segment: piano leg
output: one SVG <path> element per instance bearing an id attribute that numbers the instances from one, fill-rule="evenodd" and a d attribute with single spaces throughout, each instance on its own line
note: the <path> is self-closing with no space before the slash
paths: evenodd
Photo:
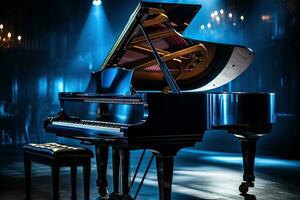
<path id="1" fill-rule="evenodd" d="M 257 138 L 253 138 L 255 139 L 249 139 L 241 140 L 241 146 L 243 158 L 244 173 L 243 177 L 243 181 L 239 188 L 239 191 L 244 194 L 246 194 L 248 191 L 249 187 L 254 187 L 254 183 L 255 179 L 254 170 L 255 162 L 256 146 Z"/>
<path id="2" fill-rule="evenodd" d="M 122 172 L 121 181 L 121 186 L 122 200 L 133 200 L 133 199 L 130 195 L 130 184 L 131 180 L 130 173 L 130 153 L 129 149 L 120 149 L 120 154 L 121 174 Z"/>
<path id="3" fill-rule="evenodd" d="M 108 199 L 108 192 L 107 188 L 108 184 L 107 179 L 107 171 L 108 159 L 108 155 L 109 147 L 107 146 L 95 145 L 96 155 L 97 174 L 97 182 L 98 192 L 100 196 L 100 199 Z"/>
<path id="4" fill-rule="evenodd" d="M 114 173 L 113 177 L 114 181 L 114 191 L 115 192 L 110 195 L 110 200 L 133 200 L 133 199 L 130 195 L 130 183 L 131 179 L 130 174 L 130 150 L 125 148 L 119 148 L 113 147 L 114 150 L 113 155 L 114 156 L 113 161 L 115 162 L 113 168 Z M 121 192 L 117 192 L 115 191 L 119 191 L 119 180 L 121 184 Z M 121 172 L 121 177 L 119 177 L 119 171 Z"/>
<path id="5" fill-rule="evenodd" d="M 171 196 L 172 182 L 173 176 L 174 160 L 174 156 L 162 156 L 161 154 L 157 154 L 156 157 L 156 163 L 158 180 L 159 192 L 159 199 L 162 200 L 171 200 Z"/>
<path id="6" fill-rule="evenodd" d="M 119 186 L 120 174 L 119 176 L 120 170 L 120 153 L 119 148 L 115 147 L 112 147 L 112 151 L 113 167 L 113 193 L 110 194 L 110 200 L 117 199 L 118 199 L 120 195 Z"/>

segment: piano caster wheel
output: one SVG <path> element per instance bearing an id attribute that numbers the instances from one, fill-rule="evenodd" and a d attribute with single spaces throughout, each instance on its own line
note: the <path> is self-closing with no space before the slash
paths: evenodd
<path id="1" fill-rule="evenodd" d="M 96 199 L 98 200 L 108 200 L 109 198 L 109 193 L 107 189 L 108 188 L 99 188 L 99 191 L 100 197 Z"/>
<path id="2" fill-rule="evenodd" d="M 242 182 L 240 186 L 239 185 L 239 190 L 242 194 L 246 194 L 248 192 L 249 188 L 250 187 L 254 187 L 254 183 L 252 182 Z"/>
<path id="3" fill-rule="evenodd" d="M 121 197 L 120 193 L 118 193 L 114 192 L 109 195 L 109 200 L 120 200 L 121 198 Z"/>

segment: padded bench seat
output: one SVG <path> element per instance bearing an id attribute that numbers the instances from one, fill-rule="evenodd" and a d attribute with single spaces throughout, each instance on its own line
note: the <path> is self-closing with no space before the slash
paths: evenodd
<path id="1" fill-rule="evenodd" d="M 92 151 L 88 149 L 80 147 L 71 146 L 63 144 L 55 143 L 47 143 L 43 144 L 28 144 L 23 147 L 24 155 L 25 178 L 26 180 L 26 199 L 31 199 L 31 161 L 51 166 L 52 172 L 52 178 L 53 200 L 59 200 L 59 173 L 60 167 L 70 167 L 71 171 L 71 176 L 72 194 L 71 199 L 73 200 L 77 199 L 76 194 L 76 186 L 77 166 L 83 166 L 84 184 L 84 199 L 87 200 L 89 199 L 90 175 L 90 160 L 93 155 Z"/>
<path id="2" fill-rule="evenodd" d="M 33 143 L 23 146 L 23 151 L 26 152 L 33 154 L 39 154 L 44 156 L 53 157 L 59 157 L 64 156 L 62 157 L 67 157 L 71 156 L 72 157 L 76 156 L 83 157 L 93 157 L 93 152 L 88 149 L 80 147 L 70 146 L 63 144 L 55 143 L 35 144 L 31 144 Z"/>

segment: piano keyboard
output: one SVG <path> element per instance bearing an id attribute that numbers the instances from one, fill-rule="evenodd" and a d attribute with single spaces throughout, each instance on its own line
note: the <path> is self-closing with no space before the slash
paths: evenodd
<path id="1" fill-rule="evenodd" d="M 52 125 L 59 126 L 69 127 L 74 128 L 79 128 L 92 130 L 97 131 L 102 131 L 106 132 L 107 131 L 109 135 L 110 134 L 121 136 L 123 136 L 123 133 L 121 132 L 121 128 L 125 126 L 123 125 L 118 123 L 104 122 L 99 121 L 83 120 L 62 120 L 58 121 L 52 121 Z"/>
<path id="2" fill-rule="evenodd" d="M 91 99 L 87 99 L 83 101 L 85 102 L 94 103 L 100 103 L 117 104 L 144 104 L 144 102 L 140 99 L 115 99 L 99 98 L 95 98 Z"/>
<path id="3" fill-rule="evenodd" d="M 145 103 L 142 97 L 138 95 L 133 96 L 119 96 L 105 95 L 87 96 L 87 94 L 82 93 L 84 94 L 76 94 L 76 100 L 80 100 L 87 103 L 98 103 L 117 104 L 141 104 L 141 105 L 145 104 Z M 70 101 L 74 100 L 74 95 L 73 97 L 71 93 L 69 97 L 68 95 L 70 94 L 61 94 L 60 99 L 61 100 L 70 100 Z"/>

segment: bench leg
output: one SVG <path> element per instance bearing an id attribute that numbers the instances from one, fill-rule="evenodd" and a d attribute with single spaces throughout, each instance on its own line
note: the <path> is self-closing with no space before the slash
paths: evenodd
<path id="1" fill-rule="evenodd" d="M 31 159 L 30 161 L 24 153 L 24 163 L 25 177 L 26 191 L 26 195 L 25 200 L 30 200 L 31 198 Z"/>
<path id="2" fill-rule="evenodd" d="M 77 175 L 77 167 L 75 166 L 71 166 L 71 182 L 72 194 L 71 198 L 72 200 L 76 200 L 77 198 L 76 191 Z"/>
<path id="3" fill-rule="evenodd" d="M 83 166 L 84 183 L 84 200 L 89 200 L 90 186 L 90 179 L 91 167 L 90 158 L 89 158 L 85 160 Z"/>
<path id="4" fill-rule="evenodd" d="M 59 166 L 55 165 L 53 165 L 52 168 L 52 182 L 53 198 L 55 200 L 59 200 L 59 175 L 60 171 Z"/>

